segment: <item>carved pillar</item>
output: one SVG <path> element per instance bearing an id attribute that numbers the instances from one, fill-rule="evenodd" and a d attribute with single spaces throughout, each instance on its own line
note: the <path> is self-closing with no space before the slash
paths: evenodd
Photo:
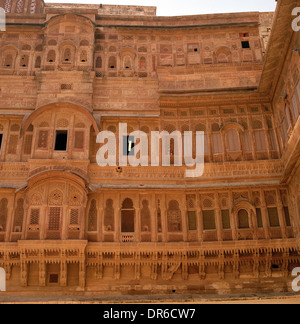
<path id="1" fill-rule="evenodd" d="M 67 269 L 66 254 L 66 250 L 62 249 L 61 252 L 60 272 L 60 286 L 62 287 L 66 287 L 67 285 Z"/>
<path id="2" fill-rule="evenodd" d="M 45 253 L 44 249 L 41 249 L 39 253 L 39 259 L 40 257 L 39 264 L 39 286 L 41 287 L 45 287 L 46 285 L 46 268 L 45 257 Z"/>
<path id="3" fill-rule="evenodd" d="M 232 191 L 230 191 L 229 196 L 229 204 L 230 220 L 232 231 L 232 236 L 234 241 L 236 241 L 238 238 L 238 234 L 236 218 L 233 212 L 233 195 Z"/>
<path id="4" fill-rule="evenodd" d="M 61 224 L 62 224 L 61 231 L 61 238 L 62 240 L 66 240 L 68 237 L 68 229 L 69 225 L 70 215 L 69 216 L 70 211 L 69 211 L 67 206 L 63 206 L 62 211 L 61 219 L 62 217 Z"/>
<path id="5" fill-rule="evenodd" d="M 181 256 L 182 264 L 182 279 L 184 280 L 188 280 L 188 270 L 187 257 L 187 253 L 185 252 L 183 252 Z"/>
<path id="6" fill-rule="evenodd" d="M 13 224 L 15 205 L 15 198 L 14 196 L 14 200 L 12 204 L 13 208 L 8 208 L 7 218 L 6 227 L 5 241 L 8 242 L 10 241 L 11 233 L 11 231 Z"/>
<path id="7" fill-rule="evenodd" d="M 41 287 L 45 287 L 46 285 L 46 265 L 44 260 L 41 260 L 39 263 L 39 286 Z"/>
<path id="8" fill-rule="evenodd" d="M 253 277 L 257 279 L 259 278 L 259 255 L 260 257 L 259 249 L 258 249 L 254 251 L 253 256 L 253 261 L 254 259 L 253 266 Z"/>
<path id="9" fill-rule="evenodd" d="M 136 252 L 135 259 L 135 278 L 136 280 L 140 280 L 141 275 L 141 271 L 140 252 Z"/>
<path id="10" fill-rule="evenodd" d="M 155 205 L 155 197 L 152 197 L 152 202 L 150 210 L 151 220 L 151 241 L 153 242 L 157 242 L 158 240 L 158 231 L 157 212 L 157 208 L 153 208 L 151 207 Z"/>
<path id="11" fill-rule="evenodd" d="M 82 289 L 85 288 L 86 282 L 86 267 L 85 260 L 81 260 L 79 263 L 79 285 Z"/>
<path id="12" fill-rule="evenodd" d="M 277 189 L 276 192 L 277 197 L 278 207 L 279 220 L 282 234 L 282 238 L 287 238 L 287 233 L 285 217 L 283 204 L 282 203 L 281 197 L 279 189 Z"/>
<path id="13" fill-rule="evenodd" d="M 168 231 L 167 220 L 167 213 L 166 202 L 166 198 L 164 197 L 163 201 L 161 203 L 161 213 L 162 231 L 162 240 L 163 242 L 167 242 L 167 235 Z"/>
<path id="14" fill-rule="evenodd" d="M 265 273 L 267 278 L 271 278 L 272 276 L 272 250 L 270 249 L 268 249 L 266 255 L 266 260 Z"/>
<path id="15" fill-rule="evenodd" d="M 96 273 L 97 279 L 102 279 L 103 277 L 103 254 L 102 252 L 98 252 L 97 255 L 97 266 Z"/>
<path id="16" fill-rule="evenodd" d="M 151 271 L 151 279 L 153 280 L 157 280 L 158 274 L 158 254 L 157 252 L 153 252 L 152 256 Z"/>
<path id="17" fill-rule="evenodd" d="M 24 249 L 21 253 L 21 286 L 23 287 L 27 287 L 28 283 L 28 263 L 25 261 L 26 257 L 26 255 Z"/>
<path id="18" fill-rule="evenodd" d="M 235 279 L 239 279 L 240 275 L 239 268 L 239 252 L 237 249 L 234 253 L 234 258 L 233 271 L 234 277 Z"/>
<path id="19" fill-rule="evenodd" d="M 120 223 L 121 215 L 121 209 L 119 208 L 115 210 L 117 211 L 115 212 L 117 212 L 115 216 L 115 241 L 117 242 L 121 242 L 121 221 Z"/>
<path id="20" fill-rule="evenodd" d="M 135 237 L 136 235 L 135 240 L 137 242 L 141 242 L 141 210 L 140 208 L 136 208 L 136 214 L 135 219 L 136 217 L 135 224 Z"/>
<path id="21" fill-rule="evenodd" d="M 219 279 L 223 280 L 225 277 L 225 264 L 224 259 L 225 261 L 224 251 L 220 251 L 219 253 L 218 260 L 219 258 L 218 263 L 219 261 L 218 265 L 218 269 Z"/>
<path id="22" fill-rule="evenodd" d="M 265 200 L 265 196 L 263 190 L 260 190 L 261 202 L 261 207 L 263 222 L 264 229 L 265 231 L 265 235 L 266 239 L 270 239 L 270 230 L 269 221 L 268 212 Z"/>
<path id="23" fill-rule="evenodd" d="M 205 265 L 205 256 L 203 251 L 202 250 L 198 253 L 200 253 L 199 258 L 199 276 L 201 280 L 205 280 L 206 276 Z"/>
<path id="24" fill-rule="evenodd" d="M 115 280 L 119 280 L 120 278 L 120 270 L 121 272 L 120 266 L 121 268 L 120 263 L 120 252 L 116 252 L 115 255 L 115 268 L 114 270 Z"/>
<path id="25" fill-rule="evenodd" d="M 218 195 L 215 195 L 215 200 L 217 203 L 217 208 L 215 209 L 216 213 L 216 223 L 217 235 L 218 241 L 223 241 L 223 237 L 222 222 L 222 218 L 220 204 L 218 197 Z"/>
<path id="26" fill-rule="evenodd" d="M 182 209 L 183 209 L 182 216 L 182 225 L 183 237 L 183 241 L 188 241 L 188 231 L 187 226 L 188 222 L 187 217 L 187 209 L 186 200 L 184 196 L 183 200 L 183 204 Z"/>
<path id="27" fill-rule="evenodd" d="M 40 238 L 41 240 L 45 240 L 46 236 L 46 229 L 48 217 L 48 206 L 46 205 L 42 205 L 40 209 L 40 221 L 39 219 L 40 225 Z M 30 218 L 30 215 L 29 216 Z"/>

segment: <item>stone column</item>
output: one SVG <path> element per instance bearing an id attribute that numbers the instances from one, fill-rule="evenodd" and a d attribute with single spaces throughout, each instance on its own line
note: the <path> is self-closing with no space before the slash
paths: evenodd
<path id="1" fill-rule="evenodd" d="M 269 221 L 268 212 L 265 200 L 265 198 L 263 190 L 260 190 L 261 202 L 261 209 L 263 221 L 264 231 L 265 229 L 265 235 L 266 239 L 270 239 L 270 230 Z"/>
<path id="2" fill-rule="evenodd" d="M 61 255 L 60 272 L 60 286 L 62 287 L 66 287 L 67 285 L 67 269 L 66 254 L 66 250 L 62 249 L 61 251 Z"/>
<path id="3" fill-rule="evenodd" d="M 150 209 L 151 221 L 151 241 L 153 242 L 157 242 L 158 238 L 158 233 L 157 216 L 157 208 L 153 208 L 151 207 L 154 206 L 156 207 L 155 194 L 152 194 L 151 199 Z"/>
<path id="4" fill-rule="evenodd" d="M 167 224 L 167 212 L 166 203 L 166 199 L 165 196 L 161 202 L 161 214 L 162 232 L 162 240 L 163 242 L 167 242 L 168 225 Z"/>
<path id="5" fill-rule="evenodd" d="M 135 241 L 137 242 L 141 242 L 141 210 L 140 208 L 136 208 L 135 223 Z"/>
<path id="6" fill-rule="evenodd" d="M 184 202 L 182 208 L 183 206 L 182 210 L 183 208 L 182 217 L 182 227 L 183 235 L 183 239 L 185 242 L 188 241 L 188 230 L 187 223 L 188 225 L 187 214 L 187 210 L 186 199 L 184 196 Z"/>
<path id="7" fill-rule="evenodd" d="M 46 205 L 42 205 L 40 209 L 40 217 L 39 221 L 40 225 L 40 238 L 41 240 L 45 240 L 46 236 L 46 231 L 48 216 L 48 206 Z M 30 218 L 30 215 L 29 216 Z"/>
<path id="8" fill-rule="evenodd" d="M 217 208 L 215 209 L 216 215 L 216 223 L 217 235 L 218 241 L 223 241 L 223 236 L 222 219 L 221 210 L 219 201 L 218 196 L 219 195 L 215 195 L 215 200 L 217 203 Z"/>
<path id="9" fill-rule="evenodd" d="M 61 238 L 62 240 L 66 240 L 68 237 L 68 229 L 70 218 L 70 211 L 67 206 L 63 206 L 62 208 L 61 221 Z"/>
<path id="10" fill-rule="evenodd" d="M 8 207 L 7 219 L 6 226 L 5 232 L 6 231 L 5 237 L 5 241 L 7 242 L 11 241 L 10 240 L 12 229 L 13 224 L 14 220 L 15 200 L 15 196 L 12 204 L 12 208 Z M 7 205 L 9 206 L 11 204 Z"/>
<path id="11" fill-rule="evenodd" d="M 233 212 L 233 195 L 232 191 L 230 191 L 229 196 L 229 207 L 230 221 L 232 230 L 232 234 L 233 240 L 237 240 L 238 238 L 238 233 L 237 225 L 234 213 Z"/>

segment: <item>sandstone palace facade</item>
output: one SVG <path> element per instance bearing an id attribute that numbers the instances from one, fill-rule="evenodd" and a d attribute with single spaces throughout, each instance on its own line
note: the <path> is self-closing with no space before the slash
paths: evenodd
<path id="1" fill-rule="evenodd" d="M 0 266 L 5 271 L 6 294 L 55 294 L 138 293 L 142 294 L 179 292 L 225 294 L 230 293 L 283 292 L 292 291 L 292 270 L 300 265 L 300 33 L 292 30 L 292 10 L 300 4 L 295 0 L 278 0 L 276 13 L 241 13 L 175 17 L 157 17 L 155 7 L 116 6 L 110 5 L 49 4 L 39 0 L 0 0 L 0 6 L 6 11 L 6 31 L 0 32 Z M 205 167 L 203 177 L 187 179 L 185 166 L 174 166 L 175 145 L 173 140 L 168 147 L 172 166 L 99 166 L 95 157 L 101 145 L 95 142 L 99 131 L 107 130 L 118 135 L 119 123 L 128 123 L 128 134 L 140 130 L 149 135 L 153 131 L 203 131 L 205 135 Z M 149 162 L 151 144 L 149 139 Z"/>

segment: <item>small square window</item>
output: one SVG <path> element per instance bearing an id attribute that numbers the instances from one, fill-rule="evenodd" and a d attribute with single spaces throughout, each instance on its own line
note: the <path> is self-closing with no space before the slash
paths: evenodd
<path id="1" fill-rule="evenodd" d="M 124 136 L 123 139 L 123 155 L 126 156 L 134 156 L 134 137 L 132 136 Z"/>
<path id="2" fill-rule="evenodd" d="M 49 283 L 52 284 L 58 283 L 59 276 L 57 275 L 59 274 L 50 274 L 49 277 Z"/>
<path id="3" fill-rule="evenodd" d="M 242 43 L 242 48 L 245 49 L 249 49 L 250 48 L 250 44 L 249 41 L 244 41 L 240 42 Z"/>
<path id="4" fill-rule="evenodd" d="M 68 131 L 61 130 L 63 131 L 57 131 L 56 134 L 55 147 L 55 151 L 66 151 L 67 149 Z"/>

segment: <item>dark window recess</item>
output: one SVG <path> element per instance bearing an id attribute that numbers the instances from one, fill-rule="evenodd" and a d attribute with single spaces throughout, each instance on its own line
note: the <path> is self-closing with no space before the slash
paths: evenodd
<path id="1" fill-rule="evenodd" d="M 58 274 L 50 274 L 49 279 L 49 283 L 58 283 Z"/>
<path id="2" fill-rule="evenodd" d="M 0 152 L 1 150 L 3 137 L 3 134 L 0 134 Z"/>
<path id="3" fill-rule="evenodd" d="M 56 151 L 66 151 L 67 149 L 68 131 L 57 131 L 56 133 L 55 150 Z"/>
<path id="4" fill-rule="evenodd" d="M 134 137 L 132 136 L 124 136 L 123 139 L 123 155 L 126 156 L 134 156 Z"/>
<path id="5" fill-rule="evenodd" d="M 245 49 L 249 49 L 250 48 L 250 44 L 249 41 L 244 41 L 240 42 L 242 43 L 242 48 Z"/>

